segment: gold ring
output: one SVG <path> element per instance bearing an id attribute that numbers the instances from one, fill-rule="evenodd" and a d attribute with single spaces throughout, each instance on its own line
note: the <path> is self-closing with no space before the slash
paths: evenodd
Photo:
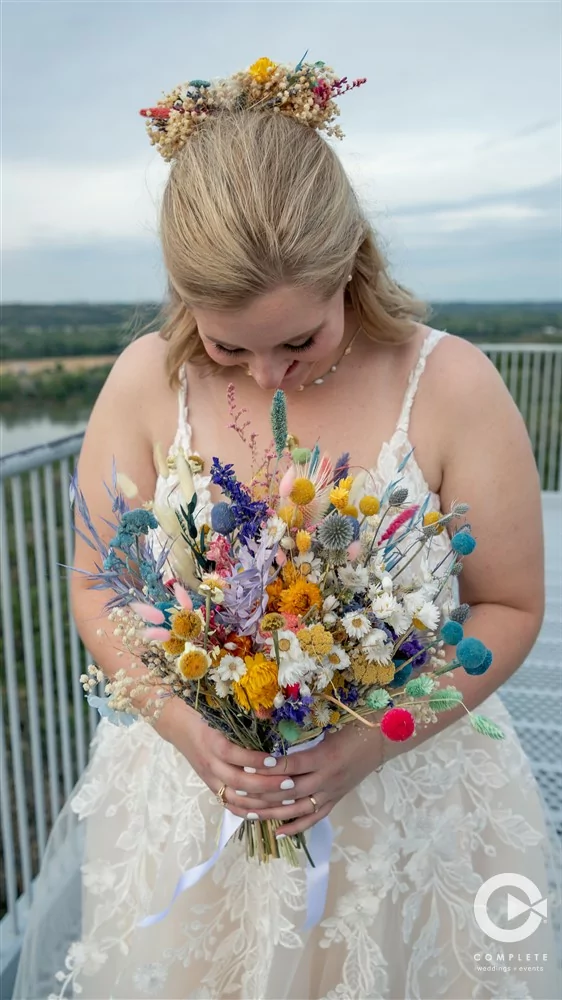
<path id="1" fill-rule="evenodd" d="M 226 785 L 222 785 L 218 792 L 216 794 L 216 798 L 219 803 L 224 807 L 226 803 L 226 799 L 225 795 L 227 787 Z"/>
<path id="2" fill-rule="evenodd" d="M 308 797 L 312 803 L 314 809 L 314 813 L 317 813 L 319 810 L 319 808 L 315 798 L 311 795 L 308 796 Z"/>

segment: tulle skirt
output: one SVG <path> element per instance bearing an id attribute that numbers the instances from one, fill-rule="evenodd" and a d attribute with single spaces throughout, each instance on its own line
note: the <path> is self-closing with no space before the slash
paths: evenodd
<path id="1" fill-rule="evenodd" d="M 307 896 L 306 872 L 278 861 L 263 866 L 246 860 L 241 843 L 230 842 L 213 868 L 197 885 L 180 895 L 165 918 L 151 927 L 138 927 L 143 917 L 167 907 L 181 873 L 213 855 L 223 814 L 220 805 L 186 760 L 143 722 L 122 729 L 102 721 L 95 738 L 91 762 L 54 827 L 38 882 L 14 992 L 16 1000 L 42 1000 L 77 995 L 94 1000 L 145 998 L 269 1000 L 418 1000 L 486 998 L 551 1000 L 562 995 L 555 943 L 561 857 L 547 830 L 544 804 L 505 707 L 495 693 L 480 708 L 503 728 L 507 739 L 497 742 L 476 733 L 464 718 L 386 764 L 342 800 L 331 814 L 334 838 L 326 907 L 322 919 L 312 930 L 304 931 Z M 491 894 L 486 911 L 498 928 L 533 927 L 529 935 L 508 944 L 488 936 L 475 920 L 474 895 L 487 878 L 509 872 L 530 879 L 548 901 L 547 920 L 531 910 L 515 918 L 507 912 L 508 893 L 525 903 L 525 892 L 513 884 Z"/>

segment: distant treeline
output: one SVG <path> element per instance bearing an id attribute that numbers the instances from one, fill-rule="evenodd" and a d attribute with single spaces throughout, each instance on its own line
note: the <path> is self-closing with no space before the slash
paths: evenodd
<path id="1" fill-rule="evenodd" d="M 157 304 L 78 304 L 53 305 L 3 305 L 0 329 L 0 358 L 5 360 L 16 359 L 112 354 L 118 354 L 137 331 L 155 322 L 160 308 Z M 562 341 L 562 304 L 557 302 L 535 303 L 441 303 L 432 303 L 431 324 L 473 341 L 549 343 Z"/>
<path id="2" fill-rule="evenodd" d="M 58 402 L 76 402 L 82 406 L 93 405 L 111 369 L 111 365 L 107 365 L 67 372 L 60 364 L 54 367 L 27 374 L 4 373 L 0 379 L 0 412 L 2 412 L 2 404 L 17 404 L 20 409 L 27 404 L 32 405 L 35 400 Z"/>

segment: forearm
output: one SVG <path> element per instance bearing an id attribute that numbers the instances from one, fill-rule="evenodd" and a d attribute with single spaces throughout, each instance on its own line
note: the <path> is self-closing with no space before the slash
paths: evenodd
<path id="1" fill-rule="evenodd" d="M 464 626 L 465 635 L 477 636 L 493 653 L 494 659 L 489 669 L 481 675 L 469 675 L 461 666 L 441 676 L 440 688 L 451 685 L 461 691 L 466 709 L 473 711 L 511 676 L 523 662 L 534 644 L 540 626 L 541 616 L 539 611 L 525 611 L 500 605 L 483 604 L 472 607 L 470 618 Z M 436 722 L 424 727 L 417 727 L 415 735 L 403 743 L 393 742 L 385 739 L 382 748 L 384 759 L 389 759 L 416 747 L 457 721 L 466 714 L 465 708 L 461 705 L 449 711 L 439 713 Z M 446 661 L 450 661 L 455 655 L 455 647 L 446 647 Z"/>
<path id="2" fill-rule="evenodd" d="M 119 620 L 119 612 L 108 613 L 106 606 L 108 592 L 100 592 L 81 586 L 75 586 L 72 597 L 73 614 L 80 637 L 92 657 L 92 661 L 110 683 L 119 673 L 119 685 L 130 705 L 128 709 L 143 715 L 151 721 L 155 721 L 160 715 L 165 703 L 177 699 L 168 698 L 162 699 L 161 689 L 157 687 L 139 656 L 135 655 L 137 636 L 126 634 L 130 626 L 126 619 Z"/>

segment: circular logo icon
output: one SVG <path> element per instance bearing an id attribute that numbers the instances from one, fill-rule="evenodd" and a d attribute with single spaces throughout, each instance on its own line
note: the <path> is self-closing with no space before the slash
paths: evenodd
<path id="1" fill-rule="evenodd" d="M 481 930 L 494 940 L 507 943 L 521 941 L 533 934 L 547 916 L 547 898 L 543 898 L 542 894 L 536 884 L 526 877 L 515 873 L 503 873 L 494 876 L 485 881 L 479 889 L 474 900 L 474 913 L 476 921 Z M 524 894 L 526 901 L 507 893 L 507 920 L 510 921 L 524 913 L 528 913 L 527 919 L 515 928 L 508 929 L 497 926 L 488 915 L 488 902 L 492 893 L 501 888 L 517 888 Z"/>

